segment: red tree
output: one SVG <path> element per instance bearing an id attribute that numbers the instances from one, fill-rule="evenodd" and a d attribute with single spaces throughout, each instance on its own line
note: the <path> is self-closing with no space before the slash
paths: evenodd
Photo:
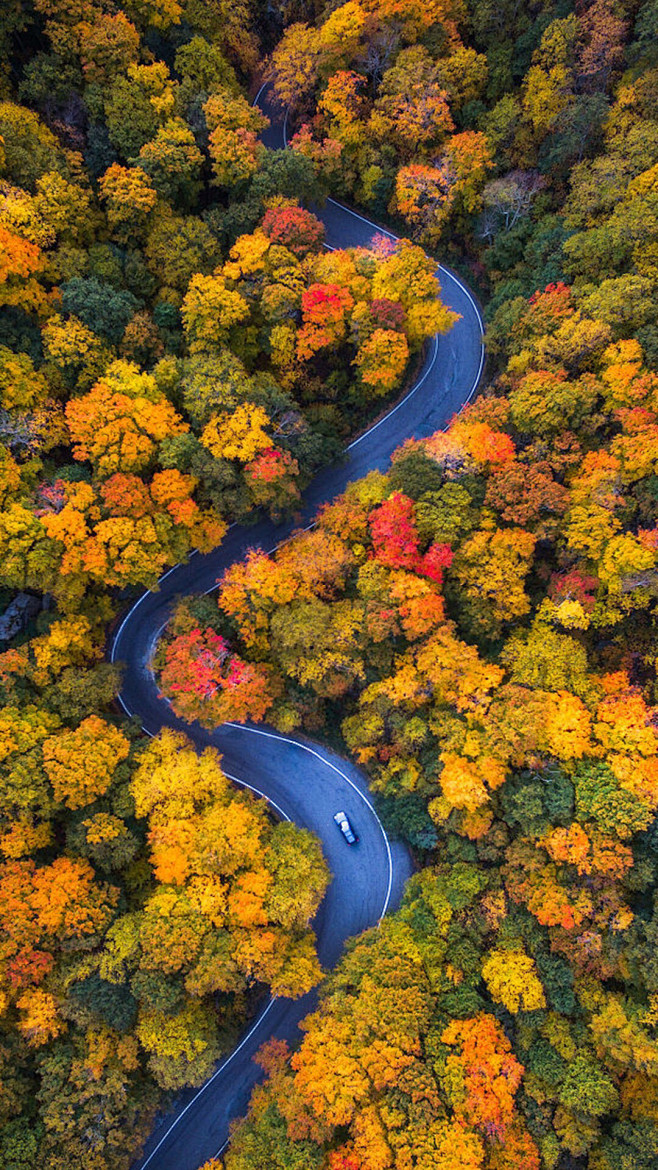
<path id="1" fill-rule="evenodd" d="M 312 213 L 300 207 L 292 206 L 270 208 L 266 211 L 262 225 L 264 233 L 276 244 L 282 245 L 301 258 L 311 252 L 319 251 L 324 239 L 324 226 Z"/>

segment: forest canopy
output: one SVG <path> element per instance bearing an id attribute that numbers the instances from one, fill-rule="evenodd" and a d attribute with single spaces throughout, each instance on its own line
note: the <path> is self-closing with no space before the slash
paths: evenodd
<path id="1" fill-rule="evenodd" d="M 310 478 L 408 386 L 427 339 L 453 325 L 436 277 L 437 259 L 458 269 L 486 306 L 488 367 L 479 398 L 442 432 L 400 447 L 389 470 L 359 480 L 277 553 L 254 553 L 225 572 L 213 597 L 183 597 L 153 659 L 161 689 L 186 721 L 260 720 L 331 743 L 365 768 L 383 822 L 412 849 L 417 869 L 398 912 L 353 942 L 323 986 L 296 1053 L 271 1043 L 259 1057 L 266 1077 L 222 1162 L 226 1170 L 651 1170 L 658 1162 L 658 1001 L 656 875 L 658 764 L 655 607 L 658 590 L 658 10 L 657 0 L 428 0 L 281 0 L 5 0 L 0 27 L 0 605 L 4 640 L 0 644 L 0 1164 L 8 1170 L 128 1170 L 170 1094 L 206 1079 L 264 992 L 297 997 L 322 980 L 311 923 L 330 878 L 317 841 L 232 784 L 217 753 L 168 730 L 150 741 L 116 704 L 122 669 L 104 658 L 109 624 L 171 565 L 218 546 L 232 522 L 294 516 Z M 329 192 L 390 227 L 365 247 L 328 250 L 320 214 Z M 288 120 L 289 150 L 266 149 L 267 119 L 251 101 L 263 80 Z"/>

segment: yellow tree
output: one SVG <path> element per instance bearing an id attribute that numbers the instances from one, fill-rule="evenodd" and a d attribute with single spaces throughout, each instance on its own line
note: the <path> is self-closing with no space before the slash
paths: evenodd
<path id="1" fill-rule="evenodd" d="M 358 369 L 361 380 L 371 396 L 383 396 L 392 392 L 399 384 L 405 371 L 409 355 L 409 349 L 405 334 L 396 331 L 381 329 L 375 329 L 371 336 L 360 346 L 353 363 Z"/>
<path id="2" fill-rule="evenodd" d="M 521 949 L 501 950 L 490 951 L 482 965 L 482 974 L 492 998 L 516 1015 L 519 1011 L 531 1011 L 545 1008 L 546 1002 L 543 987 L 538 975 L 535 961 Z"/>
<path id="3" fill-rule="evenodd" d="M 91 715 L 74 730 L 61 732 L 45 740 L 43 746 L 44 768 L 53 787 L 55 799 L 73 809 L 83 807 L 107 792 L 112 784 L 116 767 L 128 756 L 130 744 L 127 738 L 118 730 L 96 715 Z"/>
<path id="4" fill-rule="evenodd" d="M 205 427 L 200 440 L 215 457 L 249 463 L 259 452 L 272 447 L 272 439 L 265 428 L 271 427 L 271 421 L 263 407 L 248 403 L 241 403 L 233 412 L 216 414 Z"/>
<path id="5" fill-rule="evenodd" d="M 220 347 L 225 344 L 232 328 L 246 320 L 250 316 L 249 304 L 236 290 L 229 288 L 224 278 L 217 274 L 206 276 L 198 274 L 192 277 L 181 309 L 185 331 L 190 352 L 197 353 Z"/>
<path id="6" fill-rule="evenodd" d="M 534 535 L 518 529 L 481 529 L 462 545 L 455 558 L 451 571 L 462 587 L 468 611 L 477 627 L 489 633 L 496 633 L 504 623 L 525 615 L 530 611 L 530 602 L 524 588 L 525 578 L 530 568 L 536 540 Z"/>
<path id="7" fill-rule="evenodd" d="M 26 990 L 17 1001 L 16 1005 L 20 1012 L 18 1027 L 29 1047 L 38 1047 L 48 1043 L 66 1029 L 66 1025 L 59 1012 L 56 999 L 53 995 L 39 988 Z"/>
<path id="8" fill-rule="evenodd" d="M 140 167 L 124 167 L 118 164 L 112 164 L 99 179 L 99 187 L 101 199 L 105 203 L 108 220 L 111 230 L 122 240 L 135 236 L 139 237 L 146 229 L 150 213 L 154 209 L 157 199 L 156 191 L 147 175 Z"/>
<path id="9" fill-rule="evenodd" d="M 284 108 L 294 108 L 308 96 L 315 85 L 321 53 L 320 34 L 316 29 L 302 23 L 295 23 L 288 26 L 273 52 L 268 69 L 268 76 L 272 80 L 275 94 L 280 105 Z"/>
<path id="10" fill-rule="evenodd" d="M 226 88 L 221 88 L 209 97 L 203 108 L 207 126 L 210 134 L 208 147 L 213 167 L 214 182 L 219 186 L 231 187 L 251 177 L 257 168 L 264 154 L 264 148 L 259 141 L 259 136 L 268 123 L 266 117 L 243 97 Z"/>

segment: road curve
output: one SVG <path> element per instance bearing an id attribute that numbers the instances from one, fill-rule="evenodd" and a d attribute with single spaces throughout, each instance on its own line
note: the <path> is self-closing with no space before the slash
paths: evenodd
<path id="1" fill-rule="evenodd" d="M 266 728 L 226 724 L 212 731 L 177 719 L 168 703 L 161 698 L 149 665 L 159 634 L 167 623 L 176 596 L 213 589 L 220 575 L 251 548 L 272 550 L 293 531 L 292 522 L 277 526 L 265 518 L 251 527 L 232 525 L 219 549 L 174 567 L 161 578 L 157 592 L 146 591 L 124 617 L 113 638 L 109 658 L 126 666 L 120 701 L 127 714 L 139 716 L 145 733 L 153 735 L 165 726 L 182 730 L 201 748 L 211 744 L 222 753 L 225 772 L 238 783 L 267 798 L 278 814 L 318 834 L 333 877 L 315 922 L 320 960 L 327 969 L 337 962 L 346 939 L 375 924 L 387 909 L 398 906 L 411 865 L 408 853 L 400 843 L 389 841 L 372 805 L 365 777 L 355 766 L 322 747 L 301 739 L 281 736 Z M 442 300 L 461 316 L 448 334 L 432 340 L 417 381 L 403 399 L 381 420 L 348 446 L 343 461 L 322 471 L 306 489 L 299 526 L 311 524 L 319 506 L 342 492 L 348 483 L 375 469 L 386 470 L 393 451 L 408 437 L 422 438 L 441 428 L 475 393 L 484 365 L 483 323 L 474 297 L 456 275 L 441 266 Z M 316 1004 L 316 991 L 299 1000 L 271 999 L 237 1045 L 202 1088 L 184 1093 L 149 1138 L 138 1170 L 194 1170 L 226 1146 L 230 1121 L 244 1113 L 253 1087 L 261 1077 L 252 1057 L 263 1042 L 272 1036 L 296 1042 L 299 1022 Z M 317 213 L 324 222 L 328 247 L 367 245 L 375 234 L 392 234 L 331 199 Z M 346 810 L 358 830 L 361 842 L 354 850 L 346 846 L 331 819 L 338 808 Z M 271 148 L 284 146 L 284 130 L 261 89 L 256 100 L 272 120 L 263 140 Z"/>

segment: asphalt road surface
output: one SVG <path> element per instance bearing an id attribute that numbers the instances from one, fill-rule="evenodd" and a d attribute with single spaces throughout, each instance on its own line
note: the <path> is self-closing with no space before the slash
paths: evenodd
<path id="1" fill-rule="evenodd" d="M 412 865 L 405 847 L 389 840 L 372 806 L 365 777 L 353 765 L 320 746 L 299 738 L 283 737 L 265 728 L 226 724 L 211 732 L 176 718 L 167 702 L 160 698 L 149 664 L 159 635 L 168 620 L 175 597 L 192 592 L 210 591 L 225 570 L 253 547 L 269 551 L 288 536 L 294 525 L 261 520 L 252 527 L 231 526 L 220 548 L 207 555 L 195 555 L 163 576 L 156 592 L 145 592 L 120 623 L 111 646 L 111 660 L 126 664 L 120 700 L 127 713 L 138 715 L 145 731 L 152 736 L 165 726 L 183 730 L 200 748 L 212 744 L 222 753 L 224 770 L 239 783 L 251 788 L 270 801 L 277 814 L 317 833 L 333 877 L 314 924 L 321 963 L 328 969 L 337 962 L 346 939 L 366 929 L 398 905 Z M 343 460 L 320 473 L 304 494 L 301 525 L 310 524 L 320 504 L 340 494 L 348 483 L 375 469 L 386 470 L 393 451 L 408 437 L 424 437 L 446 426 L 450 419 L 475 393 L 484 363 L 481 316 L 473 295 L 452 272 L 439 268 L 442 300 L 461 316 L 448 334 L 432 340 L 416 383 L 387 416 L 347 447 Z M 203 1087 L 181 1095 L 170 1113 L 162 1119 L 147 1144 L 138 1170 L 194 1170 L 226 1146 L 230 1121 L 244 1114 L 252 1089 L 262 1074 L 251 1058 L 263 1042 L 274 1036 L 296 1043 L 299 1021 L 316 1005 L 315 991 L 300 1000 L 270 999 L 238 1044 Z M 316 212 L 325 224 L 327 246 L 336 248 L 366 244 L 383 230 L 358 214 L 331 200 Z M 285 128 L 268 105 L 265 89 L 255 99 L 273 121 L 263 140 L 271 149 L 285 146 Z M 358 846 L 348 847 L 333 821 L 334 812 L 345 809 L 360 837 Z"/>

